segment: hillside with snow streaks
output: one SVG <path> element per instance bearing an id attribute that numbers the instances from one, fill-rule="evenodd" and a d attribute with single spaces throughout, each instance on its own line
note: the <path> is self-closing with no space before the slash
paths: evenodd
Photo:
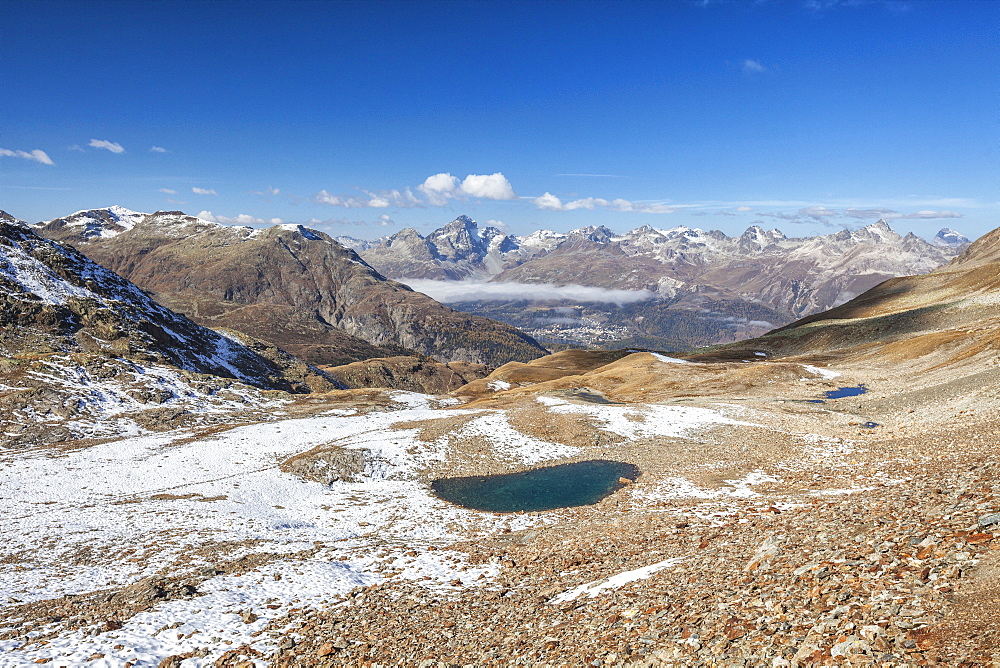
<path id="1" fill-rule="evenodd" d="M 249 341 L 245 344 L 198 325 L 158 304 L 134 285 L 67 246 L 38 237 L 29 227 L 5 214 L 0 219 L 0 409 L 5 417 L 0 446 L 17 447 L 164 429 L 190 420 L 201 421 L 206 413 L 238 412 L 246 408 L 246 395 L 255 395 L 251 403 L 266 403 L 257 390 L 304 391 L 335 388 L 335 382 L 280 350 Z"/>

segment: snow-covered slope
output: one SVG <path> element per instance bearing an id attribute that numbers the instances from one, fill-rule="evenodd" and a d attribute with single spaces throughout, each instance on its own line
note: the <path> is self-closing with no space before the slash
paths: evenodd
<path id="1" fill-rule="evenodd" d="M 38 224 L 45 225 L 54 230 L 64 229 L 79 237 L 89 240 L 95 238 L 110 238 L 131 229 L 149 214 L 133 211 L 117 205 L 109 207 L 89 210 L 82 210 L 68 216 Z"/>
<path id="2" fill-rule="evenodd" d="M 57 353 L 101 354 L 169 365 L 186 371 L 230 378 L 261 387 L 293 389 L 277 366 L 237 341 L 200 326 L 160 305 L 133 284 L 90 260 L 74 249 L 38 236 L 27 225 L 5 214 L 0 221 L 0 353 L 8 357 Z"/>

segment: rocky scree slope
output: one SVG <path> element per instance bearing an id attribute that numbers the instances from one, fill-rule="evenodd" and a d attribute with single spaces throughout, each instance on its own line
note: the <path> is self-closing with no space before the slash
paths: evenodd
<path id="1" fill-rule="evenodd" d="M 22 222 L 0 212 L 0 412 L 5 418 L 0 447 L 28 447 L 82 438 L 106 437 L 225 419 L 239 422 L 243 414 L 275 403 L 276 397 L 260 390 L 302 393 L 340 388 L 338 382 L 275 347 L 244 337 L 243 343 L 200 326 L 158 304 L 132 284 L 66 246 L 39 237 Z"/>
<path id="2" fill-rule="evenodd" d="M 288 378 L 280 365 L 233 339 L 201 326 L 157 303 L 136 286 L 69 247 L 40 237 L 21 222 L 0 211 L 0 319 L 4 326 L 0 333 L 0 347 L 6 357 L 70 352 L 99 353 L 170 365 L 186 371 L 235 379 L 260 388 L 293 391 L 309 391 L 302 383 Z"/>
<path id="3" fill-rule="evenodd" d="M 95 212 L 85 212 L 35 225 L 40 234 L 76 245 L 85 254 L 152 293 L 163 303 L 208 326 L 247 331 L 315 363 L 338 364 L 374 356 L 384 357 L 413 351 L 447 361 L 459 360 L 495 366 L 513 360 L 528 360 L 544 354 L 544 349 L 516 328 L 476 316 L 460 313 L 379 274 L 354 253 L 323 233 L 297 225 L 279 225 L 265 230 L 222 226 L 176 212 L 158 212 L 144 217 L 130 228 L 116 233 L 105 225 L 95 234 L 92 223 L 80 223 L 81 215 L 92 222 Z M 346 355 L 343 348 L 348 336 L 353 349 Z"/>

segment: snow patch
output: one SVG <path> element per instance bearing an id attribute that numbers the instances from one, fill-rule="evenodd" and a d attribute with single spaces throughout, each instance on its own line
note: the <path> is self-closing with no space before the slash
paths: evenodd
<path id="1" fill-rule="evenodd" d="M 60 631 L 47 645 L 21 646 L 21 640 L 0 640 L 5 665 L 26 665 L 44 657 L 79 666 L 97 651 L 106 655 L 102 665 L 157 665 L 164 657 L 206 646 L 214 648 L 206 657 L 188 660 L 185 665 L 211 665 L 227 647 L 248 643 L 264 651 L 272 647 L 268 635 L 254 635 L 293 607 L 320 607 L 355 587 L 380 582 L 389 576 L 413 580 L 433 589 L 478 586 L 497 573 L 497 565 L 470 566 L 460 554 L 423 548 L 483 533 L 522 529 L 553 520 L 530 516 L 487 516 L 440 501 L 417 477 L 415 472 L 449 453 L 449 443 L 420 441 L 417 429 L 395 429 L 397 423 L 438 419 L 432 397 L 399 391 L 393 397 L 404 409 L 356 416 L 337 409 L 323 415 L 242 426 L 201 438 L 182 432 L 133 437 L 49 456 L 46 452 L 0 454 L 0 511 L 5 519 L 0 532 L 0 557 L 17 555 L 17 567 L 0 570 L 0 607 L 124 586 L 163 570 L 184 571 L 259 552 L 289 555 L 249 573 L 214 577 L 197 584 L 202 596 L 163 603 L 131 619 L 121 629 L 90 636 L 85 630 L 43 626 L 32 632 Z M 357 482 L 308 483 L 280 470 L 279 464 L 290 456 L 326 445 L 365 450 L 371 464 Z M 449 413 L 477 415 L 462 435 L 487 438 L 505 455 L 530 463 L 576 450 L 521 435 L 510 427 L 504 414 L 457 410 Z M 82 552 L 92 555 L 87 566 L 71 565 L 66 556 Z M 251 611 L 258 619 L 245 624 L 238 613 Z M 123 545 L 135 550 L 123 556 Z"/>
<path id="2" fill-rule="evenodd" d="M 656 485 L 637 487 L 632 490 L 633 497 L 640 499 L 649 500 L 685 498 L 704 499 L 737 498 L 745 499 L 760 496 L 752 487 L 768 482 L 781 482 L 777 478 L 760 470 L 756 470 L 741 478 L 725 480 L 726 486 L 719 489 L 710 489 L 699 487 L 686 478 L 678 477 L 669 477 L 659 481 Z"/>
<path id="3" fill-rule="evenodd" d="M 657 572 L 676 565 L 682 562 L 685 558 L 672 558 L 636 569 L 624 572 L 593 582 L 584 584 L 560 594 L 549 600 L 549 604 L 558 604 L 574 600 L 582 596 L 590 598 L 595 598 L 603 591 L 610 589 L 617 589 L 627 584 L 648 578 Z"/>
<path id="4" fill-rule="evenodd" d="M 807 371 L 815 375 L 827 380 L 836 378 L 841 376 L 841 373 L 825 368 L 817 367 L 812 365 L 802 364 L 803 368 Z"/>
<path id="5" fill-rule="evenodd" d="M 556 397 L 540 396 L 536 400 L 556 413 L 585 415 L 597 422 L 599 429 L 617 434 L 630 440 L 654 436 L 682 437 L 696 430 L 715 425 L 748 425 L 752 423 L 735 420 L 725 416 L 719 411 L 697 407 L 642 404 L 632 406 L 589 404 L 574 404 Z"/>
<path id="6" fill-rule="evenodd" d="M 651 355 L 660 361 L 665 363 L 676 364 L 695 364 L 690 361 L 672 357 L 667 356 L 654 352 L 650 352 Z"/>

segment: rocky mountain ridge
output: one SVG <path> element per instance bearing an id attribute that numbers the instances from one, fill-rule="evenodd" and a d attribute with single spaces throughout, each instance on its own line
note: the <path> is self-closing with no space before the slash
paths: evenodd
<path id="1" fill-rule="evenodd" d="M 813 237 L 789 238 L 778 229 L 766 230 L 755 224 L 738 237 L 684 226 L 660 230 L 647 225 L 619 235 L 604 226 L 585 227 L 563 234 L 542 230 L 525 237 L 506 235 L 492 227 L 481 230 L 470 218 L 463 216 L 424 237 L 411 228 L 371 244 L 359 252 L 374 267 L 394 279 L 425 278 L 456 280 L 467 278 L 505 282 L 574 284 L 614 289 L 649 290 L 669 299 L 679 292 L 717 290 L 800 316 L 834 306 L 887 278 L 927 272 L 947 262 L 969 243 L 965 237 L 947 228 L 939 232 L 932 244 L 911 233 L 899 236 L 884 219 L 862 228 Z"/>
<path id="2" fill-rule="evenodd" d="M 449 302 L 460 308 L 516 325 L 547 345 L 686 348 L 748 338 L 844 302 L 890 277 L 926 273 L 949 261 L 967 245 L 967 239 L 951 230 L 942 230 L 931 244 L 913 234 L 899 235 L 883 220 L 862 228 L 813 237 L 793 238 L 754 224 L 738 237 L 684 226 L 663 230 L 646 225 L 619 235 L 605 226 L 584 227 L 564 234 L 543 230 L 525 237 L 501 236 L 495 228 L 479 231 L 475 221 L 462 217 L 425 237 L 410 229 L 365 246 L 359 251 L 376 269 L 430 291 L 434 288 L 422 279 L 482 281 L 522 285 L 523 299 L 505 301 L 478 294 L 471 288 Z M 561 298 L 553 286 L 581 285 L 608 290 L 626 290 L 650 296 L 626 307 L 599 301 L 599 295 L 591 302 Z M 458 244 L 461 254 L 449 250 Z"/>
<path id="3" fill-rule="evenodd" d="M 455 280 L 495 276 L 511 263 L 530 256 L 518 240 L 495 227 L 478 228 L 478 223 L 463 215 L 424 237 L 412 228 L 407 228 L 388 237 L 363 245 L 360 251 L 367 262 L 389 277 L 398 277 Z"/>
<path id="4" fill-rule="evenodd" d="M 118 355 L 137 360 L 167 364 L 186 371 L 230 378 L 266 389 L 294 389 L 274 362 L 264 358 L 238 341 L 201 326 L 159 304 L 134 285 L 67 246 L 39 237 L 24 223 L 6 214 L 0 215 L 0 313 L 4 327 L 0 332 L 0 344 L 6 357 L 75 352 Z"/>
<path id="5" fill-rule="evenodd" d="M 264 229 L 224 226 L 178 212 L 155 212 L 128 226 L 121 224 L 122 213 L 108 209 L 83 212 L 33 226 L 41 235 L 75 245 L 88 256 L 154 294 L 159 301 L 209 327 L 233 329 L 269 341 L 310 362 L 320 364 L 342 364 L 362 359 L 416 353 L 440 358 L 495 365 L 516 359 L 528 360 L 545 352 L 537 343 L 513 327 L 481 317 L 460 313 L 379 274 L 357 255 L 324 233 L 291 223 Z"/>

